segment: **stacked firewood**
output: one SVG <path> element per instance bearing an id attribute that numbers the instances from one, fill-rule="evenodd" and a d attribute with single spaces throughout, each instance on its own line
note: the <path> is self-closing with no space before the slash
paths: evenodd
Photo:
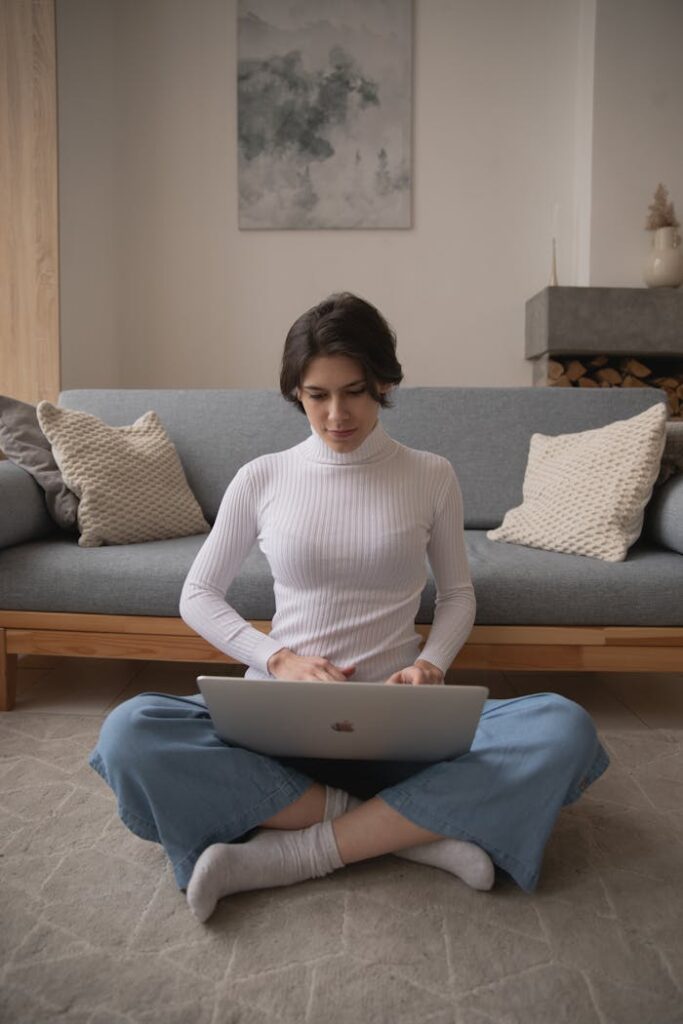
<path id="1" fill-rule="evenodd" d="M 537 377 L 539 372 L 545 374 L 544 385 L 559 387 L 657 387 L 663 389 L 667 396 L 671 418 L 683 418 L 683 361 L 678 361 L 677 367 L 668 362 L 667 372 L 663 374 L 661 366 L 656 370 L 633 357 L 615 357 L 601 356 L 585 358 L 567 356 L 535 361 L 545 365 L 537 367 Z M 542 383 L 537 379 L 533 383 Z"/>

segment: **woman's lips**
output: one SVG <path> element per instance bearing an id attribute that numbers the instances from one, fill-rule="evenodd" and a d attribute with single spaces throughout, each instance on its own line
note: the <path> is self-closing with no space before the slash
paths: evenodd
<path id="1" fill-rule="evenodd" d="M 339 439 L 343 439 L 350 436 L 354 433 L 356 428 L 353 428 L 345 431 L 328 430 L 328 433 L 334 438 Z"/>

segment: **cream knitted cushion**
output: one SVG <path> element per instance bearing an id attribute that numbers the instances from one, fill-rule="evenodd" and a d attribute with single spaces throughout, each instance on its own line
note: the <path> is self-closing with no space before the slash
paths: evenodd
<path id="1" fill-rule="evenodd" d="M 111 427 L 93 415 L 58 407 L 43 400 L 37 407 L 37 415 L 42 430 L 52 445 L 52 452 L 67 485 L 80 499 L 78 510 L 79 546 L 90 547 L 105 544 L 125 544 L 164 539 L 208 532 L 209 527 L 189 487 L 176 450 L 156 413 L 150 410 L 129 426 Z"/>
<path id="2" fill-rule="evenodd" d="M 622 561 L 641 532 L 645 508 L 657 477 L 665 441 L 666 406 L 661 403 L 634 417 L 609 424 L 605 427 L 559 436 L 532 435 L 523 487 L 523 503 L 507 512 L 500 527 L 487 532 L 487 538 L 567 553 L 585 555 L 609 561 Z"/>

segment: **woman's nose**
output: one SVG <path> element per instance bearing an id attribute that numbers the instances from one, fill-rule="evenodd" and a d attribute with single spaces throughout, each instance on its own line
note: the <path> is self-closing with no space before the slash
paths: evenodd
<path id="1" fill-rule="evenodd" d="M 329 418 L 334 421 L 341 421 L 345 419 L 347 415 L 346 403 L 342 397 L 335 397 L 333 396 L 330 401 L 329 412 Z"/>

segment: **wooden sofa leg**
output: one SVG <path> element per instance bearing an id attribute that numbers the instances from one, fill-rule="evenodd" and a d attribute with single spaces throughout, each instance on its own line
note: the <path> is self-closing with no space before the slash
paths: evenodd
<path id="1" fill-rule="evenodd" d="M 18 656 L 14 654 L 8 654 L 6 647 L 6 633 L 5 629 L 0 629 L 0 711 L 10 711 L 14 707 L 16 698 L 16 683 Z"/>

